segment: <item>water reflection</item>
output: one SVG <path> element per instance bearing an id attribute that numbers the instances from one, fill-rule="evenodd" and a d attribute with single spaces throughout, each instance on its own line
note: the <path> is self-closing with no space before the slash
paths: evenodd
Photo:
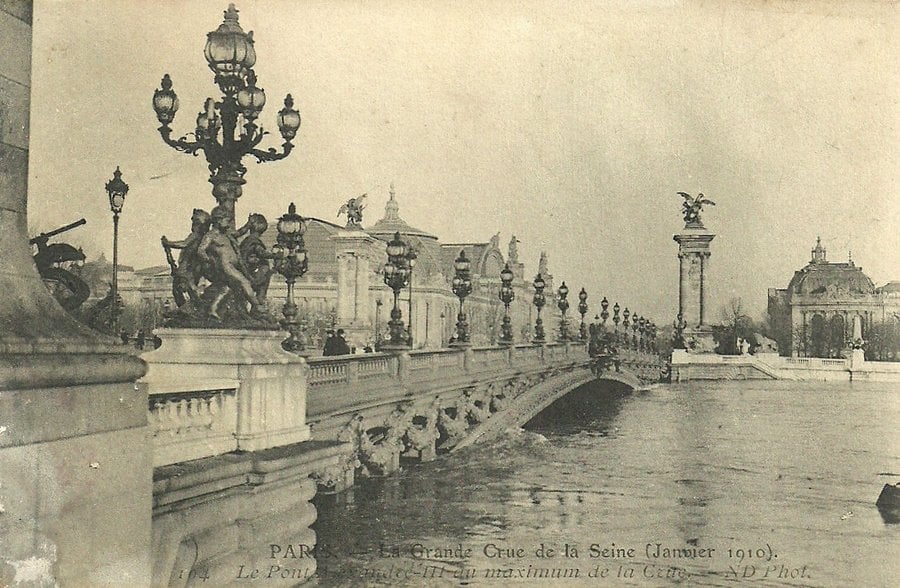
<path id="1" fill-rule="evenodd" d="M 897 558 L 884 556 L 900 552 L 900 526 L 886 524 L 874 503 L 883 485 L 900 479 L 889 472 L 900 472 L 898 422 L 900 403 L 893 402 L 894 387 L 781 382 L 709 383 L 662 387 L 644 392 L 584 387 L 547 408 L 522 430 L 484 447 L 473 447 L 427 464 L 410 466 L 397 476 L 358 485 L 351 500 L 319 499 L 318 540 L 336 554 L 319 562 L 320 586 L 394 585 L 510 585 L 517 580 L 477 577 L 477 573 L 507 565 L 524 569 L 548 565 L 533 554 L 540 545 L 561 549 L 567 544 L 580 550 L 574 565 L 586 573 L 598 565 L 633 565 L 638 577 L 590 580 L 592 586 L 643 585 L 733 586 L 735 582 L 724 575 L 738 561 L 727 558 L 727 550 L 770 545 L 778 558 L 757 563 L 761 575 L 772 562 L 797 570 L 805 566 L 812 576 L 799 579 L 756 578 L 757 585 L 888 586 L 899 572 Z M 686 576 L 667 578 L 639 576 L 666 570 L 643 549 L 658 542 L 663 547 L 715 548 L 715 558 L 675 561 Z M 587 557 L 591 543 L 636 549 L 628 563 Z M 413 557 L 409 547 L 418 544 L 435 548 L 462 546 L 473 551 L 467 557 Z M 526 558 L 499 563 L 482 552 L 486 543 L 527 548 Z M 424 580 L 422 576 L 372 577 L 372 571 L 425 570 L 428 565 L 447 566 L 449 576 Z M 399 546 L 399 557 L 383 557 L 382 550 Z M 521 585 L 543 585 L 523 578 Z"/>

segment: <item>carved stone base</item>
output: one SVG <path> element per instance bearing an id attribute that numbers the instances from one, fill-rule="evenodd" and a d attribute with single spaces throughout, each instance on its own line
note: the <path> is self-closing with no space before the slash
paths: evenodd
<path id="1" fill-rule="evenodd" d="M 143 380 L 148 386 L 148 394 L 186 395 L 209 387 L 197 387 L 204 383 L 229 381 L 236 382 L 236 428 L 237 450 L 252 451 L 304 441 L 311 437 L 306 420 L 306 363 L 304 359 L 286 351 L 280 345 L 287 335 L 280 331 L 253 331 L 218 329 L 159 329 L 154 332 L 162 339 L 161 347 L 142 356 L 148 365 L 148 372 Z"/>

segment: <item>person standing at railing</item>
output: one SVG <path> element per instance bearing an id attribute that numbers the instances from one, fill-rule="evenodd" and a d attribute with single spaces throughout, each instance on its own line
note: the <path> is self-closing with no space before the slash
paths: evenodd
<path id="1" fill-rule="evenodd" d="M 342 355 L 351 354 L 351 349 L 345 338 L 343 329 L 338 329 L 334 339 L 334 351 L 333 355 Z"/>
<path id="2" fill-rule="evenodd" d="M 323 349 L 323 356 L 330 356 L 337 355 L 335 352 L 335 346 L 336 336 L 333 330 L 330 329 L 326 331 L 326 338 Z"/>

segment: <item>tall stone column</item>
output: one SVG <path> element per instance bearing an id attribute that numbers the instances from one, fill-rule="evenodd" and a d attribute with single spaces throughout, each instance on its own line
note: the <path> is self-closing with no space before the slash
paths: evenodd
<path id="1" fill-rule="evenodd" d="M 338 267 L 337 298 L 337 327 L 345 330 L 345 337 L 351 346 L 362 347 L 368 341 L 374 338 L 374 327 L 372 323 L 369 310 L 373 303 L 370 297 L 371 277 L 380 254 L 384 256 L 383 243 L 362 230 L 354 228 L 347 228 L 329 237 L 335 245 Z"/>
<path id="2" fill-rule="evenodd" d="M 115 584 L 139 586 L 150 585 L 152 482 L 151 448 L 147 436 L 148 399 L 146 389 L 133 384 L 146 371 L 143 362 L 110 339 L 106 339 L 74 320 L 50 295 L 32 263 L 26 217 L 28 165 L 32 3 L 28 2 L 0 2 L 0 38 L 4 39 L 0 62 L 0 302 L 0 470 L 3 474 L 0 497 L 0 585 L 97 586 Z"/>
<path id="3" fill-rule="evenodd" d="M 693 352 L 710 352 L 716 347 L 711 328 L 707 322 L 708 312 L 709 272 L 710 243 L 716 235 L 709 232 L 699 223 L 688 223 L 682 232 L 672 237 L 679 245 L 679 309 L 687 326 L 685 330 L 685 340 Z"/>

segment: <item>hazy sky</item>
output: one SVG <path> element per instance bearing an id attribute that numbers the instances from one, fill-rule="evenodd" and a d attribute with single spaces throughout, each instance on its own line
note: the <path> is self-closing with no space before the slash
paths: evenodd
<path id="1" fill-rule="evenodd" d="M 534 1 L 378 2 L 239 1 L 243 30 L 254 30 L 258 60 L 255 69 L 269 100 L 259 120 L 272 131 L 271 146 L 281 144 L 274 118 L 285 93 L 291 92 L 303 118 L 294 153 L 284 161 L 259 165 L 250 161 L 237 218 L 257 210 L 273 220 L 294 200 L 302 214 L 332 220 L 344 200 L 368 191 L 367 226 L 380 218 L 393 180 L 404 219 L 448 242 L 486 241 L 499 230 L 504 250 L 511 234 L 519 236 L 528 274 L 535 273 L 540 249 L 548 251 L 551 271 L 575 289 L 587 286 L 593 313 L 603 294 L 660 321 L 670 322 L 677 306 L 677 245 L 671 238 L 683 225 L 677 191 L 701 192 L 718 203 L 702 216 L 712 232 L 711 295 L 715 309 L 737 294 L 755 315 L 764 313 L 767 287 L 785 287 L 794 271 L 806 263 L 817 235 L 821 235 L 831 260 L 846 260 L 848 251 L 878 285 L 900 277 L 900 207 L 898 203 L 898 99 L 900 95 L 898 7 L 887 2 L 576 2 Z M 137 266 L 165 264 L 158 237 L 184 238 L 192 208 L 214 206 L 205 161 L 170 149 L 160 140 L 150 98 L 163 73 L 170 73 L 182 104 L 173 126 L 178 135 L 189 132 L 206 96 L 219 96 L 203 56 L 206 33 L 221 24 L 225 0 L 180 2 L 35 0 L 29 213 L 32 230 L 45 230 L 84 216 L 89 222 L 69 235 L 90 253 L 111 252 L 111 217 L 103 187 L 118 164 L 131 187 L 121 222 L 120 261 Z"/>

